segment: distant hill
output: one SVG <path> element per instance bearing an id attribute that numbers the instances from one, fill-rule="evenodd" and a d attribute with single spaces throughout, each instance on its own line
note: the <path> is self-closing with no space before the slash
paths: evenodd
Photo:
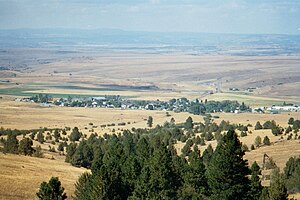
<path id="1" fill-rule="evenodd" d="M 244 55 L 248 56 L 263 55 L 294 55 L 300 53 L 300 35 L 278 35 L 257 34 L 253 35 L 245 34 L 226 34 L 204 33 L 190 33 L 172 32 L 168 33 L 152 32 L 143 32 L 125 31 L 117 29 L 98 29 L 94 30 L 74 29 L 14 29 L 10 30 L 0 30 L 0 44 L 2 48 L 38 47 L 67 46 L 74 46 L 101 45 L 101 48 L 114 51 L 130 51 L 147 53 L 184 52 L 192 54 L 210 54 L 233 55 Z"/>

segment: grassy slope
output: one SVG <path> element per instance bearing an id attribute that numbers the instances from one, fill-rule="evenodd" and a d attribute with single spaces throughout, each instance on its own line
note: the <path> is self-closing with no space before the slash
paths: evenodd
<path id="1" fill-rule="evenodd" d="M 55 156 L 55 160 L 52 160 L 44 158 L 39 158 L 24 156 L 8 154 L 4 155 L 5 154 L 0 153 L 0 178 L 1 182 L 0 187 L 0 199 L 36 199 L 35 194 L 38 190 L 40 183 L 44 181 L 48 181 L 53 176 L 58 176 L 61 181 L 63 186 L 69 197 L 73 194 L 74 190 L 74 184 L 80 175 L 82 173 L 87 170 L 73 167 L 69 164 L 64 162 L 64 156 Z"/>

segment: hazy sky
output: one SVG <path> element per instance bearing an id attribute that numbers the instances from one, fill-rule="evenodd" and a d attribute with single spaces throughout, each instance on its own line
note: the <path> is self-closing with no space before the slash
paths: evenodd
<path id="1" fill-rule="evenodd" d="M 69 28 L 114 28 L 126 30 L 152 31 L 167 32 L 165 31 L 180 32 L 186 31 L 191 32 L 235 33 L 269 33 L 300 34 L 300 0 L 0 0 L 0 29 L 21 28 L 56 28 L 60 27 Z"/>

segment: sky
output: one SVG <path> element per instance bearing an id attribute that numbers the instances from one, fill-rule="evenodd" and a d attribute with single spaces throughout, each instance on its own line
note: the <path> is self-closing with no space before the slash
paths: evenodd
<path id="1" fill-rule="evenodd" d="M 133 31 L 172 32 L 195 32 L 218 33 L 235 33 L 258 34 L 300 34 L 300 0 L 0 0 L 0 29 L 33 28 L 69 28 L 92 29 L 119 29 Z"/>

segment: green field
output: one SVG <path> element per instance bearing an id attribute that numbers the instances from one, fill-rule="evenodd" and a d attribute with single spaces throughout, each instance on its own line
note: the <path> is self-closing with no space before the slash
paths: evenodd
<path id="1" fill-rule="evenodd" d="M 0 95 L 5 95 L 20 96 L 24 96 L 28 97 L 33 96 L 40 94 L 40 92 L 33 92 L 35 91 L 39 91 L 45 89 L 43 88 L 5 88 L 3 89 L 4 88 L 0 89 Z M 73 94 L 63 93 L 44 93 L 50 95 L 54 98 L 66 98 L 70 96 L 71 97 L 76 97 L 80 98 L 87 97 L 104 97 L 105 95 L 106 94 L 101 95 L 97 94 L 77 94 L 71 93 Z M 120 97 L 128 99 L 133 98 L 137 98 L 134 96 L 122 96 Z"/>

